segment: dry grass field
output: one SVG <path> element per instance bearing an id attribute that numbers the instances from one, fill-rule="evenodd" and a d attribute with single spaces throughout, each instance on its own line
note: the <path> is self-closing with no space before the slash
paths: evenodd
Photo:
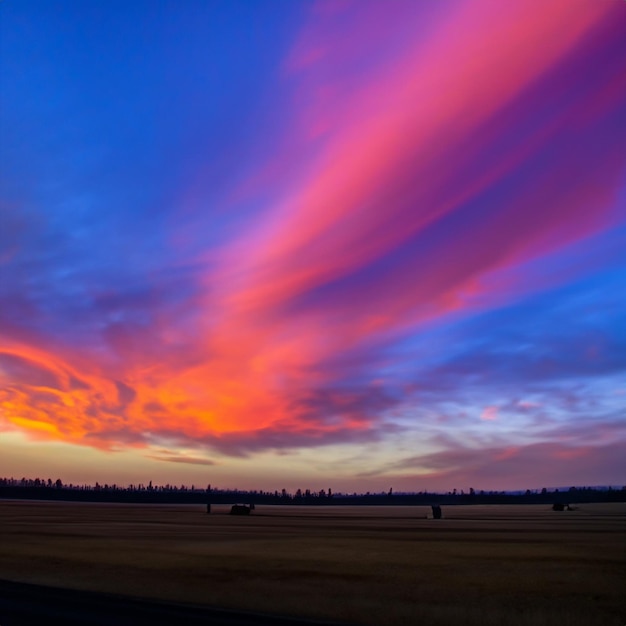
<path id="1" fill-rule="evenodd" d="M 96 590 L 126 595 L 379 626 L 399 624 L 549 626 L 625 626 L 626 614 L 626 504 L 586 504 L 573 511 L 554 512 L 544 505 L 443 507 L 443 520 L 426 519 L 428 507 L 292 507 L 258 506 L 251 517 L 227 516 L 227 507 L 214 506 L 210 516 L 200 506 L 144 505 L 0 501 L 0 578 L 77 589 Z"/>

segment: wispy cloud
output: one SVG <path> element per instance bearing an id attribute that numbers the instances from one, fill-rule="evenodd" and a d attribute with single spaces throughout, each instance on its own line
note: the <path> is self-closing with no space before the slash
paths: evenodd
<path id="1" fill-rule="evenodd" d="M 157 454 L 150 454 L 146 455 L 148 458 L 159 461 L 197 465 L 211 466 L 216 465 L 216 462 L 210 459 L 173 452 L 165 451 Z"/>
<path id="2" fill-rule="evenodd" d="M 573 12 L 570 2 L 553 2 L 538 9 L 526 2 L 509 2 L 496 12 L 489 1 L 452 6 L 398 1 L 392 13 L 375 2 L 316 4 L 295 16 L 268 58 L 259 60 L 263 78 L 240 89 L 258 89 L 260 104 L 247 126 L 225 111 L 188 111 L 194 90 L 180 77 L 181 101 L 161 127 L 163 151 L 148 155 L 139 136 L 100 137 L 104 153 L 133 152 L 138 164 L 97 175 L 89 172 L 88 126 L 82 139 L 65 138 L 74 166 L 53 165 L 64 175 L 34 191 L 5 184 L 0 239 L 0 419 L 35 435 L 109 449 L 124 446 L 149 454 L 162 443 L 175 451 L 152 456 L 168 462 L 210 464 L 214 461 L 175 452 L 176 445 L 241 458 L 264 451 L 389 441 L 401 432 L 410 441 L 430 441 L 445 432 L 502 439 L 497 448 L 483 437 L 484 456 L 515 471 L 545 455 L 550 428 L 592 423 L 618 411 L 619 396 L 604 393 L 625 372 L 621 273 L 624 267 L 624 124 L 622 5 L 582 0 Z M 486 479 L 480 453 L 448 440 L 447 449 L 420 456 L 423 471 L 454 472 L 465 466 Z M 576 461 L 590 468 L 610 442 L 598 441 Z M 14 165 L 7 176 L 30 180 L 28 170 Z M 136 113 L 137 133 L 155 134 Z M 181 66 L 200 69 L 185 48 Z M 152 85 L 148 102 L 160 101 L 164 94 Z M 32 166 L 44 170 L 45 149 Z M 562 467 L 547 453 L 546 468 Z M 171 153 L 186 166 L 172 164 Z"/>

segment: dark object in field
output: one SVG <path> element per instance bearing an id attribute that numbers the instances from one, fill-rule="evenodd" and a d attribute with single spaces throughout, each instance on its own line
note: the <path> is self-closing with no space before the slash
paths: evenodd
<path id="1" fill-rule="evenodd" d="M 571 508 L 569 504 L 558 503 L 554 503 L 552 507 L 553 512 L 554 511 L 562 511 L 566 510 L 569 511 L 573 510 L 572 507 Z"/>
<path id="2" fill-rule="evenodd" d="M 206 508 L 206 513 L 209 514 L 211 513 L 211 504 L 209 503 L 207 503 Z"/>
<path id="3" fill-rule="evenodd" d="M 442 513 L 441 506 L 439 505 L 434 505 L 432 506 L 431 506 L 433 517 L 433 519 L 441 519 L 442 517 Z"/>
<path id="4" fill-rule="evenodd" d="M 252 510 L 254 510 L 254 504 L 248 504 L 250 505 L 242 504 L 236 504 L 231 507 L 230 515 L 249 515 Z"/>

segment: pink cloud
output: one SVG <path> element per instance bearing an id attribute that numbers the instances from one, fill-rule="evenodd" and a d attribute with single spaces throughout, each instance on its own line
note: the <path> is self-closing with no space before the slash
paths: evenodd
<path id="1" fill-rule="evenodd" d="M 285 65 L 295 104 L 303 102 L 276 138 L 279 149 L 230 195 L 231 204 L 258 191 L 265 203 L 254 220 L 200 257 L 196 291 L 180 306 L 164 311 L 152 291 L 143 306 L 155 313 L 148 322 L 118 319 L 112 313 L 98 330 L 102 346 L 57 350 L 20 341 L 8 358 L 22 373 L 19 384 L 5 383 L 0 396 L 6 420 L 51 436 L 97 446 L 147 446 L 153 438 L 199 441 L 230 451 L 377 439 L 386 429 L 385 414 L 399 400 L 368 387 L 361 374 L 385 364 L 386 355 L 367 348 L 451 314 L 490 308 L 506 302 L 502 283 L 518 294 L 537 287 L 510 280 L 515 267 L 609 227 L 615 221 L 615 201 L 623 180 L 624 155 L 619 138 L 595 130 L 625 102 L 613 74 L 579 100 L 559 97 L 577 88 L 576 73 L 558 71 L 574 55 L 593 54 L 602 39 L 621 37 L 612 4 L 581 0 L 573 11 L 571 1 L 554 1 L 538 9 L 528 2 L 507 2 L 494 11 L 492 2 L 462 3 L 446 6 L 399 2 L 393 12 L 381 3 L 357 3 L 315 13 Z M 551 97 L 567 108 L 551 114 L 545 90 L 553 75 L 561 78 Z M 416 33 L 406 26 L 425 11 L 430 27 Z M 94 291 L 90 295 L 114 313 L 113 296 Z M 182 192 L 182 219 L 198 190 Z M 486 406 L 480 419 L 497 420 L 498 406 Z M 185 247 L 185 239 L 178 231 L 171 244 Z"/>
<path id="2" fill-rule="evenodd" d="M 517 402 L 517 406 L 520 408 L 525 409 L 532 409 L 539 408 L 542 404 L 538 402 L 529 401 L 525 400 L 521 400 Z"/>
<path id="3" fill-rule="evenodd" d="M 492 421 L 498 419 L 498 406 L 488 406 L 483 409 L 480 416 L 480 419 L 486 421 Z"/>

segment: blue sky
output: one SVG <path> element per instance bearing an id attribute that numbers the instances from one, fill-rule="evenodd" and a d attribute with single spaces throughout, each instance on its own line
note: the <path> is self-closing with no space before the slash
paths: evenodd
<path id="1" fill-rule="evenodd" d="M 540 6 L 515 0 L 494 13 L 490 2 L 433 4 L 398 0 L 391 12 L 385 2 L 260 2 L 46 2 L 6 0 L 0 6 L 0 474 L 59 476 L 66 482 L 180 482 L 256 488 L 332 488 L 338 490 L 498 489 L 623 482 L 626 396 L 626 225 L 623 3 L 581 0 L 574 13 L 569 1 Z"/>

